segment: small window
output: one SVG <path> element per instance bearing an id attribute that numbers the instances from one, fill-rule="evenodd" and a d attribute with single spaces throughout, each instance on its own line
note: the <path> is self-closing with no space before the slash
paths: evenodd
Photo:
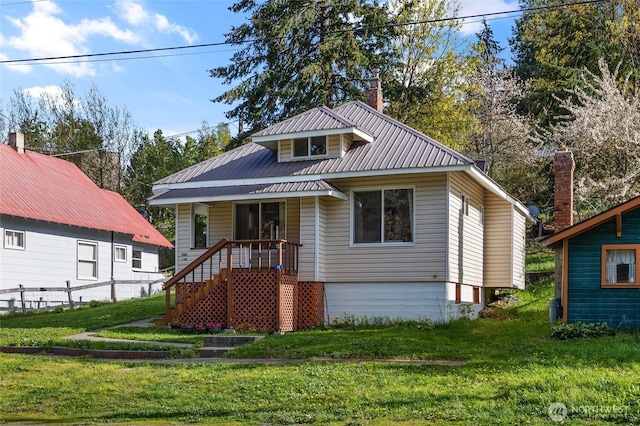
<path id="1" fill-rule="evenodd" d="M 207 248 L 208 223 L 208 205 L 204 204 L 194 204 L 193 211 L 193 248 Z"/>
<path id="2" fill-rule="evenodd" d="M 127 260 L 126 250 L 126 246 L 120 246 L 116 245 L 115 247 L 114 245 L 114 260 L 117 262 L 126 262 Z"/>
<path id="3" fill-rule="evenodd" d="M 97 279 L 98 275 L 97 267 L 98 265 L 97 258 L 98 250 L 97 243 L 85 242 L 78 242 L 78 279 Z"/>
<path id="4" fill-rule="evenodd" d="M 135 269 L 142 269 L 142 251 L 141 249 L 133 248 L 132 253 L 132 268 Z"/>
<path id="5" fill-rule="evenodd" d="M 25 250 L 25 234 L 23 231 L 5 230 L 5 248 L 10 249 L 20 249 Z"/>
<path id="6" fill-rule="evenodd" d="M 604 245 L 602 249 L 602 287 L 640 287 L 637 277 L 636 270 L 636 266 L 638 263 L 638 257 L 639 251 L 638 246 L 628 245 Z"/>
<path id="7" fill-rule="evenodd" d="M 319 156 L 327 154 L 327 140 L 326 136 L 314 136 L 316 137 L 294 139 L 293 142 L 294 145 L 293 150 L 293 156 L 298 157 Z"/>
<path id="8" fill-rule="evenodd" d="M 468 198 L 465 194 L 461 194 L 461 212 L 464 216 L 468 216 L 469 214 L 469 202 Z"/>

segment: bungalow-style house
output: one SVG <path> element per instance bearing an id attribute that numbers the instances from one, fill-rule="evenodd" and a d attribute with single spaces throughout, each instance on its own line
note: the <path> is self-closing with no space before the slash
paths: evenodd
<path id="1" fill-rule="evenodd" d="M 23 134 L 12 133 L 7 144 L 0 144 L 0 231 L 2 238 L 0 249 L 0 307 L 4 309 L 16 308 L 22 297 L 29 308 L 36 302 L 54 305 L 69 301 L 67 292 L 55 290 L 70 287 L 73 301 L 124 299 L 137 296 L 149 291 L 148 282 L 162 279 L 164 275 L 158 272 L 158 247 L 172 247 L 171 243 L 119 194 L 99 188 L 73 163 L 24 149 Z M 125 281 L 127 285 L 99 285 L 111 281 Z M 73 290 L 91 285 L 96 284 L 94 288 Z M 22 293 L 11 291 L 21 287 L 25 289 Z M 163 283 L 158 283 L 155 289 L 160 289 Z"/>
<path id="2" fill-rule="evenodd" d="M 563 148 L 554 155 L 554 175 L 555 233 L 543 241 L 543 246 L 556 248 L 556 297 L 560 305 L 559 316 L 565 323 L 580 323 L 605 322 L 612 327 L 640 327 L 640 280 L 637 275 L 636 266 L 640 261 L 640 197 L 632 199 L 606 211 L 574 225 L 573 220 L 573 174 L 574 164 L 571 152 Z"/>
<path id="3" fill-rule="evenodd" d="M 484 307 L 485 299 L 499 288 L 522 288 L 524 284 L 525 226 L 529 211 L 477 168 L 474 161 L 382 113 L 381 83 L 376 77 L 369 88 L 369 105 L 356 100 L 331 109 L 321 105 L 253 134 L 251 142 L 155 182 L 150 204 L 176 209 L 176 263 L 179 274 L 167 285 L 169 292 L 179 281 L 193 297 L 175 291 L 178 308 L 171 308 L 173 301 L 167 292 L 167 312 L 162 322 L 202 321 L 214 312 L 215 319 L 234 327 L 278 329 L 285 331 L 344 315 L 417 319 L 445 322 L 462 314 L 474 316 Z M 279 277 L 286 280 L 282 287 L 265 284 Z"/>

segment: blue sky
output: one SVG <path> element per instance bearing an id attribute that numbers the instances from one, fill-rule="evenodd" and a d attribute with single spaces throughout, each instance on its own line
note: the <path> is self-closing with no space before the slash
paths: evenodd
<path id="1" fill-rule="evenodd" d="M 0 60 L 10 60 L 158 48 L 223 42 L 232 25 L 242 24 L 244 18 L 229 11 L 233 1 L 221 0 L 36 0 L 0 0 Z M 93 82 L 106 97 L 110 107 L 126 107 L 131 113 L 136 124 L 150 132 L 160 129 L 168 136 L 197 130 L 205 120 L 211 125 L 227 121 L 223 114 L 229 106 L 209 101 L 227 89 L 220 81 L 209 77 L 207 69 L 227 65 L 234 51 L 230 45 L 128 56 L 126 60 L 107 59 L 95 62 L 76 62 L 22 65 L 0 64 L 0 102 L 4 108 L 16 89 L 36 94 L 46 90 L 54 92 L 66 80 L 74 85 L 77 93 L 84 93 Z M 461 0 L 461 16 L 466 16 L 519 9 L 517 0 Z M 494 33 L 503 46 L 508 48 L 507 38 L 511 36 L 512 17 L 488 17 Z M 463 26 L 463 35 L 471 36 L 481 29 L 480 18 L 471 20 Z M 230 123 L 232 134 L 237 132 L 237 123 Z M 146 58 L 129 59 L 142 56 Z"/>

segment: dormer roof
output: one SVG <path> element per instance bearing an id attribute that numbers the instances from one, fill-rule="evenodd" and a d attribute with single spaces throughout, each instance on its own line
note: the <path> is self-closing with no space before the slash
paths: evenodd
<path id="1" fill-rule="evenodd" d="M 272 149 L 276 149 L 278 140 L 343 133 L 355 133 L 360 139 L 370 142 L 374 139 L 369 132 L 359 128 L 355 123 L 331 109 L 325 106 L 318 106 L 288 119 L 273 125 L 252 135 L 252 141 L 268 147 Z"/>

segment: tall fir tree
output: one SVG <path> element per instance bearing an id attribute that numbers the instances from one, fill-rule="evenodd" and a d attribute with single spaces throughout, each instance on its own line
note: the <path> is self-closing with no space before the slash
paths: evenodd
<path id="1" fill-rule="evenodd" d="M 234 46 L 245 46 L 232 56 L 230 65 L 210 69 L 210 75 L 234 87 L 214 98 L 213 102 L 224 102 L 232 106 L 226 118 L 242 120 L 247 134 L 319 105 L 332 106 L 350 100 L 363 98 L 368 80 L 374 69 L 382 67 L 386 59 L 385 50 L 394 28 L 389 25 L 389 14 L 386 5 L 370 0 L 326 0 L 312 1 L 290 0 L 269 0 L 263 3 L 252 0 L 240 0 L 231 7 L 232 11 L 250 16 L 248 22 L 232 28 L 226 40 Z"/>

